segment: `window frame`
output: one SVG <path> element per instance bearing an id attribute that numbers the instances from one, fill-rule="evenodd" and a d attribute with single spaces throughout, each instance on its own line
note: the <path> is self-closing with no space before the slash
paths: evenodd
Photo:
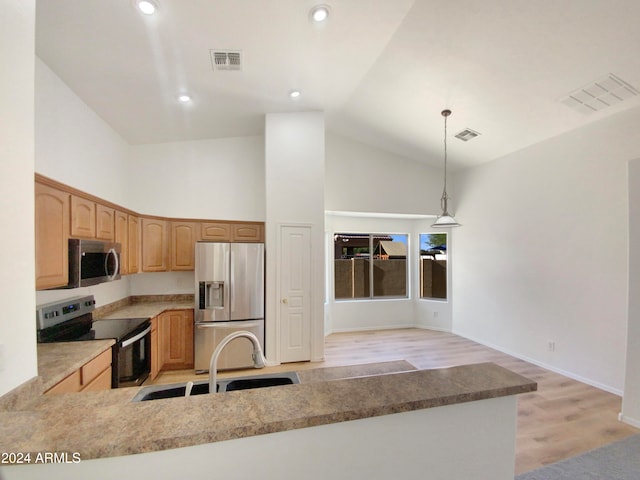
<path id="1" fill-rule="evenodd" d="M 448 302 L 450 297 L 450 237 L 449 232 L 439 231 L 426 231 L 424 232 L 418 233 L 418 264 L 417 268 L 418 272 L 417 293 L 418 300 L 436 302 Z M 423 237 L 428 235 L 444 235 L 446 240 L 445 243 L 445 262 L 446 262 L 444 270 L 445 276 L 444 283 L 445 297 L 423 296 L 423 281 L 424 277 L 423 272 L 423 260 L 422 249 Z M 435 255 L 434 256 L 434 260 L 436 260 Z"/>
<path id="2" fill-rule="evenodd" d="M 334 249 L 333 262 L 333 299 L 337 302 L 347 302 L 391 300 L 405 300 L 411 298 L 412 285 L 411 276 L 411 233 L 387 233 L 365 232 L 348 232 L 342 231 L 333 233 L 333 245 Z M 367 272 L 369 281 L 369 292 L 368 296 L 356 297 L 336 297 L 336 276 L 335 261 L 338 260 L 335 255 L 336 239 L 338 235 L 349 235 L 368 236 L 368 251 L 369 267 Z M 375 259 L 374 239 L 377 237 L 398 237 L 400 236 L 404 237 L 406 246 L 404 259 L 405 263 L 404 274 L 404 294 L 400 295 L 393 295 L 375 296 Z"/>

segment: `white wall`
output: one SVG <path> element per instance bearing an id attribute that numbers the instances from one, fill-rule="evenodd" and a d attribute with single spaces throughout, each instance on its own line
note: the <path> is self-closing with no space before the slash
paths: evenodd
<path id="1" fill-rule="evenodd" d="M 280 340 L 280 274 L 283 263 L 280 257 L 279 238 L 281 226 L 309 226 L 311 247 L 310 272 L 310 360 L 320 361 L 324 354 L 324 311 L 323 306 L 325 281 L 324 272 L 324 190 L 325 144 L 324 114 L 320 112 L 301 112 L 302 113 L 267 114 L 265 124 L 266 253 L 266 319 L 265 332 L 267 357 L 271 361 L 280 362 L 281 345 Z M 276 359 L 268 352 L 276 352 Z"/>
<path id="2" fill-rule="evenodd" d="M 344 211 L 423 215 L 439 213 L 443 181 L 442 170 L 380 150 L 352 140 L 331 133 L 326 135 L 325 204 L 325 209 L 331 211 Z M 453 188 L 449 194 L 455 195 Z"/>
<path id="3" fill-rule="evenodd" d="M 33 110 L 34 66 L 35 0 L 6 0 L 0 3 L 0 66 L 0 131 L 0 222 L 4 227 L 4 234 L 0 236 L 0 248 L 3 264 L 0 270 L 0 303 L 4 306 L 0 317 L 0 396 L 37 375 L 34 319 L 35 299 L 34 226 L 33 222 L 34 116 Z"/>
<path id="4" fill-rule="evenodd" d="M 629 175 L 629 275 L 628 302 L 628 322 L 626 360 L 626 368 L 622 412 L 623 420 L 635 426 L 640 428 L 640 350 L 638 346 L 640 342 L 640 294 L 640 251 L 637 247 L 640 243 L 640 159 L 635 159 L 629 163 L 628 169 Z"/>
<path id="5" fill-rule="evenodd" d="M 145 214 L 181 218 L 202 218 L 234 220 L 265 221 L 264 146 L 264 137 L 227 138 L 136 146 L 132 146 L 128 171 L 134 181 L 129 196 L 131 209 Z"/>
<path id="6" fill-rule="evenodd" d="M 534 361 L 619 394 L 623 388 L 627 315 L 627 162 L 640 154 L 640 137 L 637 132 L 640 116 L 640 108 L 635 108 L 532 146 L 486 165 L 459 173 L 455 179 L 458 198 L 457 218 L 464 226 L 456 230 L 453 245 L 456 255 L 453 271 L 454 285 L 453 326 L 456 333 Z M 548 351 L 548 341 L 555 342 L 555 352 Z"/>
<path id="7" fill-rule="evenodd" d="M 128 174 L 128 144 L 71 90 L 46 64 L 36 57 L 35 104 L 35 171 L 43 175 L 120 205 L 128 206 L 130 187 L 136 184 Z"/>

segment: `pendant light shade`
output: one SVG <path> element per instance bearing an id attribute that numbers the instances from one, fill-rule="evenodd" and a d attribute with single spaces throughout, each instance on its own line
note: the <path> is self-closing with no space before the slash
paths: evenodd
<path id="1" fill-rule="evenodd" d="M 460 225 L 448 211 L 448 197 L 446 189 L 447 175 L 447 118 L 451 115 L 452 111 L 447 109 L 440 112 L 444 118 L 444 186 L 441 201 L 442 214 L 438 216 L 435 222 L 430 226 L 435 227 L 456 227 Z"/>

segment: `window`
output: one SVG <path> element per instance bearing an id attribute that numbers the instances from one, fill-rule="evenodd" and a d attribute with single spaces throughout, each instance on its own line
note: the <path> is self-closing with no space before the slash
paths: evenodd
<path id="1" fill-rule="evenodd" d="M 420 234 L 420 298 L 437 299 L 447 299 L 447 253 L 448 249 L 446 233 L 434 233 L 430 234 Z"/>
<path id="2" fill-rule="evenodd" d="M 408 234 L 361 234 L 339 233 L 334 235 L 334 291 L 336 299 L 355 299 L 401 297 L 407 297 L 407 256 Z"/>

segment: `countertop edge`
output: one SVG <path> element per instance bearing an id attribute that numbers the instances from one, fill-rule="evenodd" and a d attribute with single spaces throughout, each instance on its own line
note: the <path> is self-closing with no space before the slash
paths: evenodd
<path id="1" fill-rule="evenodd" d="M 118 398 L 119 402 L 87 408 L 80 396 L 45 400 L 33 410 L 16 412 L 16 425 L 7 425 L 12 417 L 0 412 L 0 449 L 10 447 L 24 451 L 78 451 L 83 459 L 111 457 L 171 449 L 367 418 L 508 396 L 535 391 L 538 385 L 525 377 L 492 363 L 482 363 L 430 370 L 417 370 L 278 387 L 239 391 L 216 395 L 204 395 L 134 403 L 130 401 L 139 389 L 133 388 L 90 398 Z M 69 399 L 69 410 L 58 417 L 51 417 L 58 409 L 53 407 Z"/>

